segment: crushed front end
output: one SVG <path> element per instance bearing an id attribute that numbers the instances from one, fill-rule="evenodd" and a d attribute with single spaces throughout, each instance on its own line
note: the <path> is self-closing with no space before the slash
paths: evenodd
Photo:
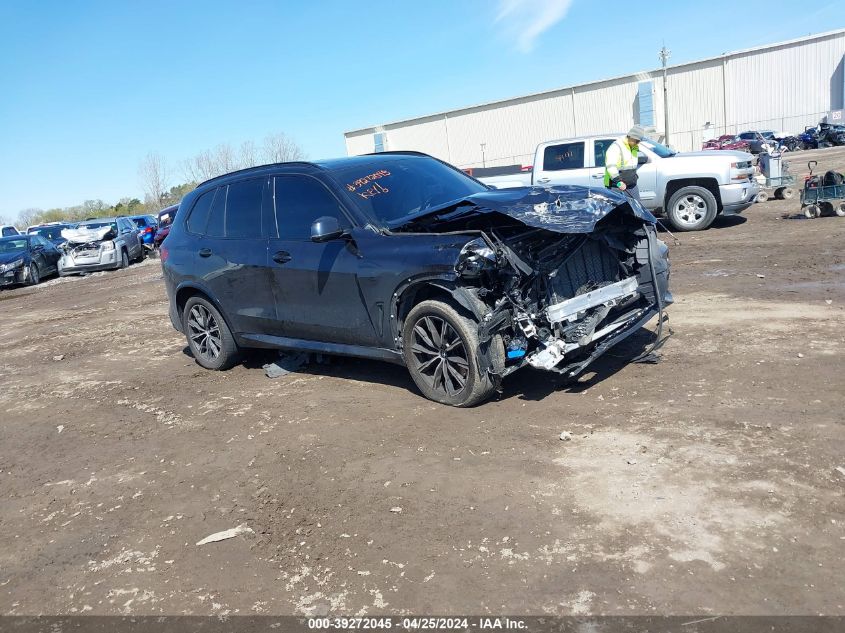
<path id="1" fill-rule="evenodd" d="M 116 229 L 110 226 L 93 228 L 81 227 L 74 229 L 64 229 L 61 234 L 67 240 L 60 248 L 62 255 L 59 261 L 59 271 L 61 275 L 96 271 L 117 268 L 121 260 L 121 254 L 116 248 L 114 240 L 117 236 Z"/>
<path id="2" fill-rule="evenodd" d="M 482 346 L 495 337 L 501 337 L 506 355 L 504 366 L 487 369 L 500 378 L 526 365 L 575 377 L 604 352 L 659 314 L 657 340 L 662 336 L 663 309 L 673 301 L 668 288 L 669 269 L 668 248 L 657 236 L 654 217 L 638 203 L 618 192 L 575 187 L 493 191 L 473 196 L 454 208 L 431 219 L 427 230 L 443 231 L 478 230 L 479 237 L 465 245 L 454 268 L 462 291 L 473 295 L 473 302 L 480 307 L 479 340 Z"/>

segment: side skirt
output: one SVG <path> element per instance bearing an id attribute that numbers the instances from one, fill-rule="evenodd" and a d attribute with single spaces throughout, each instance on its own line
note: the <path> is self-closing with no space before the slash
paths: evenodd
<path id="1" fill-rule="evenodd" d="M 235 334 L 235 338 L 238 344 L 245 347 L 290 350 L 373 359 L 404 365 L 404 361 L 400 352 L 387 349 L 344 344 L 338 344 L 261 334 Z"/>

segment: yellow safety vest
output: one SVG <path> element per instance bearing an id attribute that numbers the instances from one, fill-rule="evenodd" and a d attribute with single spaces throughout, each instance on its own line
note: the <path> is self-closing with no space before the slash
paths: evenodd
<path id="1" fill-rule="evenodd" d="M 627 142 L 627 137 L 623 136 L 615 140 L 607 149 L 605 155 L 605 166 L 604 183 L 606 187 L 609 187 L 612 179 L 618 177 L 621 169 L 636 169 L 638 165 L 638 146 L 630 147 Z"/>

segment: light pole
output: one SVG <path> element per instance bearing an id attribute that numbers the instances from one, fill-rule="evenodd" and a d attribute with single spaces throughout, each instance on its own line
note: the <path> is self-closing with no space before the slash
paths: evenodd
<path id="1" fill-rule="evenodd" d="M 663 73 L 663 86 L 664 108 L 664 144 L 668 146 L 669 144 L 669 124 L 668 101 L 667 72 L 667 62 L 672 52 L 666 48 L 664 43 L 659 53 L 659 57 L 662 63 Z"/>

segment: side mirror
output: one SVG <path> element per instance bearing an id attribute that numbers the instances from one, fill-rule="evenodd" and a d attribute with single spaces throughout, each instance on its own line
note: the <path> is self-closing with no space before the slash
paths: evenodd
<path id="1" fill-rule="evenodd" d="M 638 157 L 638 165 L 643 165 L 648 163 L 648 157 L 644 154 L 639 154 Z"/>
<path id="2" fill-rule="evenodd" d="M 337 218 L 329 216 L 322 216 L 313 222 L 311 226 L 311 240 L 314 242 L 325 242 L 339 238 L 343 236 L 345 232 L 341 227 Z"/>

